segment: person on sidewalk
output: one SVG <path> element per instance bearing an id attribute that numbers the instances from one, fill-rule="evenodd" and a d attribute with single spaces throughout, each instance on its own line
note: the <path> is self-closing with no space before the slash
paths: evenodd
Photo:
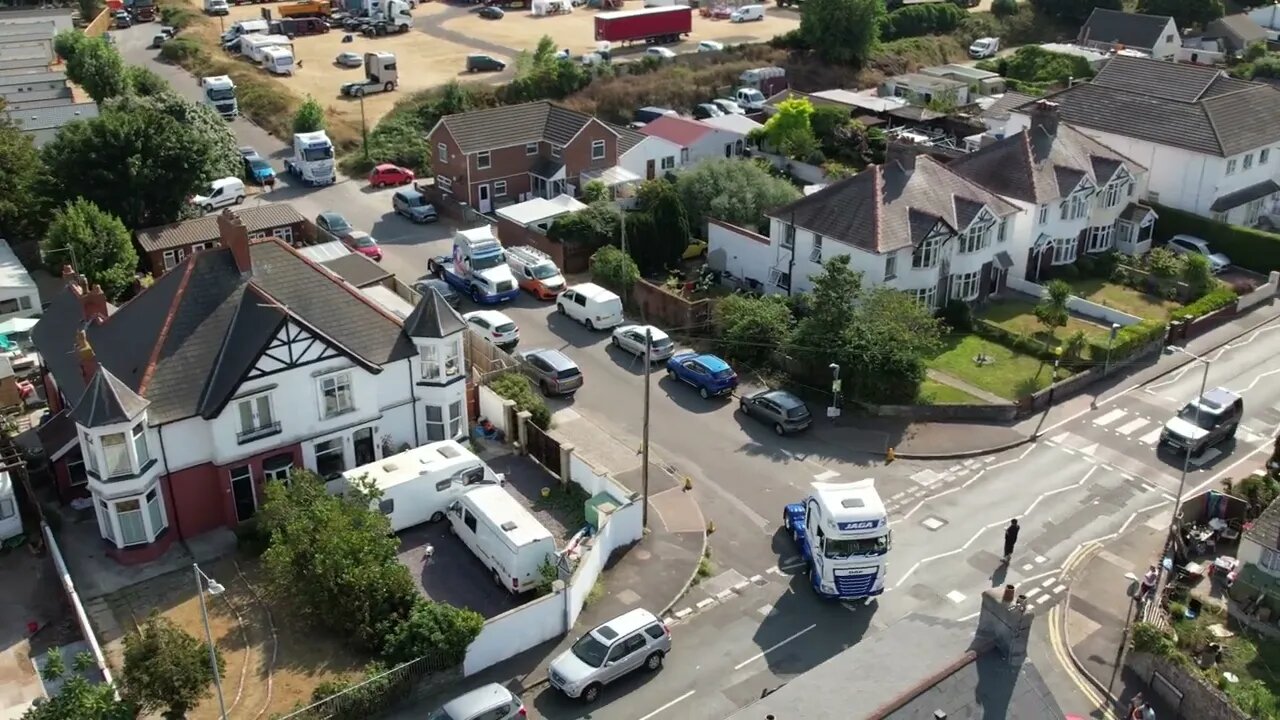
<path id="1" fill-rule="evenodd" d="M 1159 578 L 1159 572 L 1156 565 L 1150 565 L 1141 582 L 1138 597 L 1138 601 L 1140 604 L 1146 601 L 1149 596 L 1154 590 Z"/>
<path id="2" fill-rule="evenodd" d="M 1004 539 L 1004 552 L 1003 559 L 1006 564 L 1010 561 L 1020 530 L 1020 526 L 1017 519 L 1013 518 L 1006 529 Z"/>

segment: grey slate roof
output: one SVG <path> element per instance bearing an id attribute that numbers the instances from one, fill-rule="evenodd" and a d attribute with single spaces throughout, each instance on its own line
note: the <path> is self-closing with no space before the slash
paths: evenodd
<path id="1" fill-rule="evenodd" d="M 535 142 L 546 142 L 564 147 L 588 122 L 594 120 L 591 116 L 571 110 L 547 101 L 537 101 L 529 103 L 484 109 L 447 116 L 439 121 L 450 133 L 462 153 L 469 154 L 481 151 Z"/>
<path id="2" fill-rule="evenodd" d="M 1215 199 L 1210 208 L 1211 212 L 1224 212 L 1280 191 L 1280 185 L 1273 180 L 1269 179 L 1223 195 Z"/>
<path id="3" fill-rule="evenodd" d="M 647 136 L 634 130 L 625 127 L 607 123 L 610 129 L 614 131 L 618 136 L 618 155 L 621 155 L 633 148 L 645 139 Z"/>
<path id="4" fill-rule="evenodd" d="M 216 212 L 197 218 L 176 223 L 139 230 L 136 234 L 139 244 L 145 251 L 156 251 L 189 246 L 196 243 L 216 241 L 220 238 Z M 305 218 L 288 203 L 273 203 L 231 210 L 233 214 L 244 224 L 246 231 L 252 234 L 303 222 Z"/>
<path id="5" fill-rule="evenodd" d="M 105 368 L 99 368 L 88 385 L 84 393 L 75 403 L 71 416 L 79 425 L 90 428 L 131 421 L 140 415 L 148 406 L 149 402 L 140 397 Z"/>
<path id="6" fill-rule="evenodd" d="M 1061 121 L 1078 126 L 1226 158 L 1280 141 L 1280 124 L 1273 120 L 1280 115 L 1280 91 L 1268 84 L 1237 80 L 1214 68 L 1116 55 L 1093 80 L 1053 94 L 1046 98 L 1060 105 Z M 1030 104 L 1018 108 L 1018 112 L 1029 113 Z"/>
<path id="7" fill-rule="evenodd" d="M 448 304 L 436 289 L 432 288 L 421 299 L 404 323 L 405 332 L 409 337 L 426 338 L 444 338 L 464 330 L 466 325 L 459 312 Z"/>
<path id="8" fill-rule="evenodd" d="M 1216 19 L 1207 24 L 1204 31 L 1204 37 L 1224 39 L 1228 48 L 1234 51 L 1240 51 L 1257 42 L 1265 42 L 1267 38 L 1266 30 L 1246 13 L 1240 13 Z"/>
<path id="9" fill-rule="evenodd" d="M 69 413 L 64 409 L 52 417 L 36 429 L 36 435 L 49 461 L 56 461 L 61 457 L 62 451 L 77 439 L 78 430 Z"/>
<path id="10" fill-rule="evenodd" d="M 958 233 L 965 229 L 980 207 L 985 206 L 998 217 L 1014 214 L 1017 208 L 997 195 L 956 174 L 937 161 L 922 155 L 916 158 L 913 170 L 892 159 L 882 165 L 870 165 L 866 170 L 767 213 L 772 217 L 804 229 L 872 253 L 883 253 L 914 246 L 940 221 Z"/>
<path id="11" fill-rule="evenodd" d="M 995 119 L 1008 119 L 1011 110 L 1023 105 L 1033 102 L 1038 99 L 1034 96 L 1013 91 L 1009 91 L 1004 94 L 983 113 L 984 117 Z"/>
<path id="12" fill-rule="evenodd" d="M 1251 540 L 1264 547 L 1280 551 L 1280 498 L 1276 498 L 1263 512 L 1259 517 L 1255 519 L 1243 533 L 1244 538 Z"/>
<path id="13" fill-rule="evenodd" d="M 229 249 L 220 247 L 193 255 L 106 319 L 85 329 L 99 363 L 128 388 L 151 403 L 149 420 L 155 425 L 200 415 L 208 418 L 219 412 L 282 322 L 288 318 L 371 372 L 379 372 L 382 365 L 413 356 L 416 350 L 397 319 L 385 313 L 355 289 L 300 255 L 281 240 L 269 239 L 251 244 L 252 273 L 243 276 L 237 269 Z M 84 325 L 78 299 L 68 287 L 56 296 L 33 330 L 33 340 L 66 398 L 78 399 L 84 387 L 74 349 L 75 333 Z"/>
<path id="14" fill-rule="evenodd" d="M 1105 185 L 1123 164 L 1131 174 L 1146 171 L 1144 167 L 1069 126 L 1059 122 L 1056 128 L 1037 124 L 1033 118 L 1033 126 L 952 161 L 949 169 L 979 185 L 1004 196 L 1039 205 L 1066 197 L 1087 176 L 1095 186 Z"/>
<path id="15" fill-rule="evenodd" d="M 320 262 L 320 264 L 357 288 L 362 288 L 377 284 L 393 275 L 370 259 L 358 253 L 350 253 L 340 257 Z"/>
<path id="16" fill-rule="evenodd" d="M 1111 43 L 1123 45 L 1127 48 L 1150 50 L 1159 42 L 1169 24 L 1171 17 L 1165 16 L 1147 15 L 1099 8 L 1095 8 L 1089 18 L 1081 28 L 1078 37 L 1079 41 L 1093 43 Z"/>
<path id="17" fill-rule="evenodd" d="M 58 129 L 75 120 L 84 120 L 99 117 L 99 106 L 92 102 L 80 103 L 50 103 L 42 107 L 6 108 L 5 115 L 26 133 L 49 129 Z"/>
<path id="18" fill-rule="evenodd" d="M 0 75 L 0 87 L 25 86 L 39 84 L 62 82 L 67 82 L 66 72 L 61 71 L 46 71 L 34 73 L 12 73 Z"/>
<path id="19" fill-rule="evenodd" d="M 1017 669 L 1011 668 L 996 650 L 988 650 L 966 665 L 923 692 L 897 710 L 886 716 L 884 720 L 921 720 L 935 717 L 934 713 L 941 710 L 949 720 L 961 720 L 967 718 L 1000 718 L 1004 720 L 1056 720 L 1066 716 L 1033 663 L 1027 662 Z"/>

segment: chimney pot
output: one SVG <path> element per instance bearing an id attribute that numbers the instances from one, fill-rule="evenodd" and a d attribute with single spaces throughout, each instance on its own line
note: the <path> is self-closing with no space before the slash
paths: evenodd
<path id="1" fill-rule="evenodd" d="M 1043 130 L 1048 135 L 1056 136 L 1059 122 L 1059 104 L 1044 99 L 1036 102 L 1030 113 L 1032 128 Z"/>
<path id="2" fill-rule="evenodd" d="M 250 249 L 250 241 L 247 230 L 239 219 L 230 209 L 226 209 L 218 215 L 219 239 L 223 245 L 231 250 L 233 258 L 237 268 L 241 274 L 249 274 L 252 269 L 252 263 Z"/>

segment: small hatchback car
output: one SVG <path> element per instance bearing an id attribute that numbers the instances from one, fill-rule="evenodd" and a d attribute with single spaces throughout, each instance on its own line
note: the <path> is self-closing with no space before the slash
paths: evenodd
<path id="1" fill-rule="evenodd" d="M 779 436 L 808 429 L 812 422 L 812 416 L 804 402 L 791 393 L 781 390 L 764 390 L 741 398 L 739 407 L 744 414 L 770 424 Z"/>
<path id="2" fill-rule="evenodd" d="M 591 704 L 597 700 L 603 686 L 641 668 L 654 672 L 662 668 L 665 656 L 671 651 L 671 634 L 669 628 L 650 612 L 644 609 L 634 609 L 597 627 L 578 639 L 571 648 L 555 658 L 549 666 L 549 683 L 569 696 Z"/>

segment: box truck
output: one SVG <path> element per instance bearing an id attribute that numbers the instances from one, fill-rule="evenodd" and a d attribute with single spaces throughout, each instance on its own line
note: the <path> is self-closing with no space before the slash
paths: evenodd
<path id="1" fill-rule="evenodd" d="M 388 517 L 393 533 L 428 522 L 436 523 L 444 520 L 449 506 L 470 488 L 488 483 L 498 487 L 503 480 L 472 452 L 454 440 L 429 443 L 344 472 L 340 478 L 329 482 L 329 490 L 343 493 L 359 479 L 369 482 L 383 494 L 374 507 Z"/>
<path id="2" fill-rule="evenodd" d="M 595 16 L 595 40 L 628 44 L 640 41 L 649 44 L 676 42 L 689 35 L 692 29 L 692 9 L 684 4 L 624 11 L 602 12 Z"/>
<path id="3" fill-rule="evenodd" d="M 498 584 L 512 593 L 523 593 L 534 589 L 544 583 L 542 568 L 545 564 L 556 565 L 558 561 L 554 539 L 545 527 L 503 487 L 496 485 L 482 485 L 468 490 L 450 505 L 447 512 L 450 528 L 489 570 Z"/>

